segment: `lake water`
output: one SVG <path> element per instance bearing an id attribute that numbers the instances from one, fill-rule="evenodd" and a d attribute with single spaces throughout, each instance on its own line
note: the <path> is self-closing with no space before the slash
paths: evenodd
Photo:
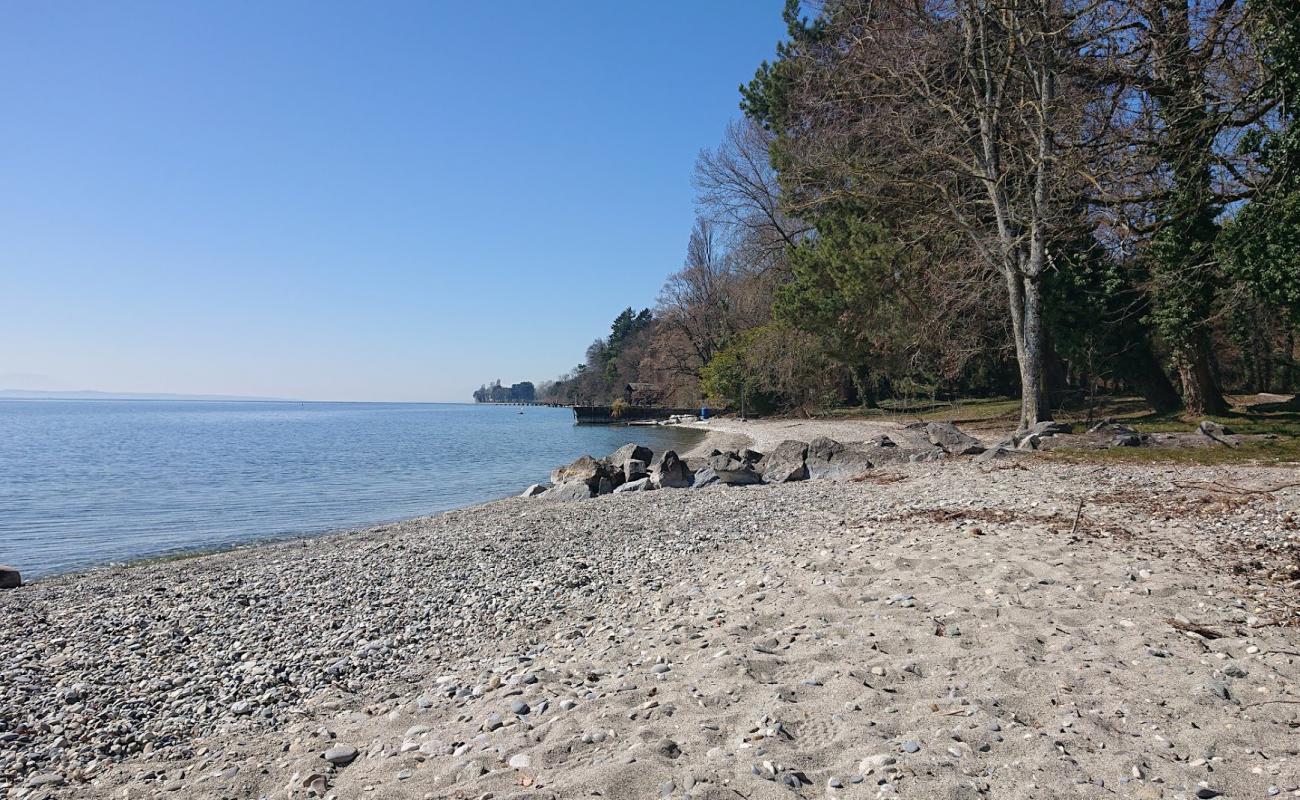
<path id="1" fill-rule="evenodd" d="M 447 510 L 518 493 L 531 483 L 544 482 L 553 467 L 587 453 L 600 457 L 631 440 L 654 449 L 685 449 L 700 438 L 699 431 L 658 427 L 575 426 L 569 409 L 481 405 L 154 401 L 52 401 L 0 401 L 0 563 L 18 568 L 26 579 L 126 560 L 380 523 Z"/>

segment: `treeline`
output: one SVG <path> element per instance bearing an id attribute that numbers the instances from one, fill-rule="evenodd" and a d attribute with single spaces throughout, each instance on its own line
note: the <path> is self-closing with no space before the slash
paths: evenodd
<path id="1" fill-rule="evenodd" d="M 477 403 L 490 402 L 535 402 L 537 398 L 536 390 L 534 384 L 527 381 L 513 384 L 508 387 L 503 386 L 499 379 L 489 384 L 485 384 L 473 392 L 473 398 Z"/>
<path id="2" fill-rule="evenodd" d="M 942 394 L 1020 396 L 1023 425 L 1050 418 L 1052 410 L 1099 392 L 1138 391 L 1159 411 L 1222 412 L 1225 391 L 1288 391 L 1300 384 L 1295 341 L 1300 311 L 1300 17 L 1289 0 L 999 0 L 824 0 L 805 16 L 797 0 L 786 0 L 787 39 L 741 91 L 744 116 L 696 164 L 699 212 L 682 269 L 668 278 L 654 311 L 624 311 L 573 372 L 542 388 L 544 397 L 607 403 L 633 384 L 653 385 L 673 404 L 690 405 L 704 398 L 788 409 Z"/>

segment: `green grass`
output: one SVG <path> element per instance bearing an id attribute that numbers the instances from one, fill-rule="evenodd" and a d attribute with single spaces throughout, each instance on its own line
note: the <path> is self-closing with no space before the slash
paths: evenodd
<path id="1" fill-rule="evenodd" d="M 1238 448 L 1222 447 L 1071 449 L 1064 448 L 1045 452 L 1048 458 L 1117 463 L 1139 463 L 1156 462 L 1182 464 L 1276 463 L 1300 462 L 1300 411 L 1255 412 L 1244 410 L 1210 418 L 1243 436 L 1274 435 L 1276 439 L 1249 441 Z M 969 399 L 943 403 L 888 401 L 878 409 L 847 408 L 831 410 L 820 416 L 828 418 L 904 421 L 945 421 L 960 425 L 1014 428 L 1018 420 L 1020 405 L 1018 399 L 996 398 L 992 399 Z M 1189 419 L 1176 414 L 1156 415 L 1140 398 L 1124 397 L 1099 398 L 1093 406 L 1055 410 L 1055 418 L 1079 426 L 1112 417 L 1145 433 L 1194 433 L 1201 418 Z"/>
<path id="2" fill-rule="evenodd" d="M 1273 412 L 1238 411 L 1210 418 L 1242 436 L 1273 435 L 1275 439 L 1248 441 L 1238 448 L 1219 446 L 1209 447 L 1159 448 L 1113 448 L 1105 450 L 1085 450 L 1063 449 L 1051 451 L 1049 456 L 1113 463 L 1133 463 L 1156 462 L 1206 465 L 1240 463 L 1275 463 L 1300 462 L 1300 412 L 1289 411 Z M 1158 415 L 1144 408 L 1134 413 L 1111 414 L 1142 433 L 1189 433 L 1195 431 L 1200 420 L 1193 421 L 1177 415 Z"/>
<path id="3" fill-rule="evenodd" d="M 1099 450 L 1063 448 L 1042 452 L 1042 456 L 1050 460 L 1081 461 L 1104 463 L 1160 463 L 1194 465 L 1251 464 L 1271 464 L 1300 463 L 1300 438 L 1280 438 L 1275 440 L 1248 443 L 1236 448 L 1223 446 L 1207 447 L 1156 448 L 1148 447 L 1135 448 L 1119 447 Z"/>

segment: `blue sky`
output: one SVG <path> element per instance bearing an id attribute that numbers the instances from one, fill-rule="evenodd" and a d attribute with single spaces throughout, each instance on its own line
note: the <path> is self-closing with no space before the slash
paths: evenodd
<path id="1" fill-rule="evenodd" d="M 7 4 L 0 39 L 0 342 L 0 387 L 239 394 L 314 399 L 462 401 L 484 380 L 542 380 L 571 367 L 623 306 L 651 306 L 666 275 L 680 266 L 693 214 L 692 165 L 699 150 L 716 144 L 727 121 L 737 116 L 738 91 L 781 36 L 780 0 L 718 0 L 585 3 L 503 0 L 481 3 L 161 0 L 157 2 L 19 2 Z"/>

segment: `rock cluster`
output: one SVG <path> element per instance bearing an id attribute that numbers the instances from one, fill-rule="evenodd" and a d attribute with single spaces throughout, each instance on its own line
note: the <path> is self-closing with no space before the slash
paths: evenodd
<path id="1" fill-rule="evenodd" d="M 655 455 L 646 448 L 629 443 L 600 460 L 588 455 L 551 471 L 551 487 L 535 484 L 524 491 L 520 497 L 539 497 L 552 500 L 581 500 L 605 494 L 673 488 L 703 488 L 719 484 L 737 486 L 767 483 L 786 483 L 810 479 L 843 480 L 860 476 L 878 464 L 933 460 L 947 456 L 982 452 L 983 446 L 951 424 L 936 425 L 930 439 L 936 446 L 920 449 L 901 448 L 885 434 L 864 442 L 846 444 L 827 437 L 817 437 L 808 443 L 792 440 L 784 441 L 767 453 L 751 449 L 712 451 L 693 467 L 671 450 Z"/>

